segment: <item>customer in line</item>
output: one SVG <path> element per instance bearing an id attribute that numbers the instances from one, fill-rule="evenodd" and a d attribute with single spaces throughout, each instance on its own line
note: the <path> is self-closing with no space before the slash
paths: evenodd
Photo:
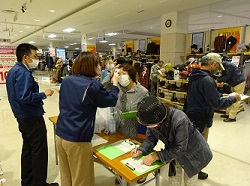
<path id="1" fill-rule="evenodd" d="M 169 172 L 169 186 L 181 186 L 182 180 L 182 169 L 184 169 L 184 180 L 185 186 L 196 186 L 198 172 L 208 164 L 212 158 L 212 153 L 207 143 L 198 130 L 193 125 L 184 112 L 180 110 L 164 106 L 157 98 L 151 96 L 143 99 L 138 103 L 138 111 L 137 115 L 139 123 L 147 127 L 146 139 L 145 139 L 137 150 L 133 150 L 131 154 L 134 158 L 144 155 L 147 156 L 143 159 L 142 164 L 150 166 L 156 161 L 159 160 L 164 163 L 169 163 L 170 161 L 171 172 Z M 165 144 L 165 148 L 159 151 L 152 151 L 160 139 Z"/>
<path id="2" fill-rule="evenodd" d="M 71 70 L 72 71 L 72 75 L 65 77 L 60 87 L 59 104 L 59 109 L 60 111 L 56 126 L 57 126 L 56 133 L 56 142 L 58 150 L 61 181 L 61 186 L 94 186 L 94 170 L 93 153 L 91 141 L 94 134 L 95 122 L 95 118 L 97 107 L 115 107 L 118 97 L 119 90 L 117 86 L 118 84 L 118 76 L 113 76 L 113 84 L 109 92 L 104 87 L 96 78 L 100 73 L 100 59 L 98 55 L 88 52 L 81 52 L 75 60 Z"/>
<path id="3" fill-rule="evenodd" d="M 241 99 L 239 93 L 234 96 L 224 97 L 218 92 L 217 87 L 215 81 L 212 76 L 214 71 L 215 73 L 219 68 L 224 69 L 222 64 L 220 55 L 216 53 L 210 53 L 201 58 L 201 69 L 195 69 L 190 73 L 189 78 L 189 82 L 187 94 L 186 113 L 189 118 L 201 133 L 207 142 L 208 137 L 209 129 L 212 125 L 213 121 L 214 111 L 216 109 L 226 108 L 230 106 Z M 207 173 L 200 171 L 198 178 L 201 179 L 205 179 L 209 176 Z"/>
<path id="4" fill-rule="evenodd" d="M 144 126 L 139 126 L 137 123 L 136 117 L 123 119 L 120 118 L 120 115 L 125 112 L 133 111 L 137 111 L 137 103 L 143 99 L 145 97 L 149 96 L 148 90 L 139 83 L 137 79 L 137 72 L 135 68 L 131 65 L 127 63 L 123 63 L 116 68 L 116 70 L 119 70 L 119 79 L 118 79 L 120 91 L 118 100 L 116 105 L 114 109 L 114 117 L 116 121 L 117 125 L 117 131 L 125 135 L 126 137 L 137 140 L 142 140 L 137 137 L 140 137 L 137 132 L 137 129 L 141 131 L 143 131 Z M 113 71 L 108 78 L 107 76 L 103 82 L 103 83 L 108 89 L 110 82 L 110 77 L 114 75 Z M 143 183 L 146 179 L 146 177 L 143 177 L 136 182 L 141 183 Z"/>
<path id="5" fill-rule="evenodd" d="M 37 53 L 38 48 L 37 47 L 27 43 L 22 43 L 16 49 L 17 63 L 9 71 L 6 78 L 6 85 L 9 102 L 14 115 L 19 125 L 19 130 L 22 134 L 23 142 L 21 158 L 21 186 L 58 186 L 58 183 L 46 183 L 47 175 L 48 158 L 47 135 L 47 131 L 43 115 L 45 112 L 43 108 L 43 99 L 53 95 L 53 90 L 49 89 L 45 90 L 45 92 L 39 92 L 39 85 L 34 79 L 31 70 L 32 69 L 37 67 L 39 63 Z"/>
<path id="6" fill-rule="evenodd" d="M 245 87 L 246 83 L 245 78 L 242 72 L 233 62 L 229 61 L 223 61 L 222 64 L 225 70 L 223 71 L 222 72 L 222 76 L 218 77 L 217 81 L 219 82 L 217 83 L 228 83 L 231 87 L 231 91 L 236 93 L 243 94 L 244 92 Z M 235 122 L 236 120 L 236 116 L 239 110 L 240 104 L 240 102 L 238 101 L 236 102 L 226 109 L 226 114 L 221 115 L 222 118 L 226 118 L 222 121 L 227 122 Z"/>

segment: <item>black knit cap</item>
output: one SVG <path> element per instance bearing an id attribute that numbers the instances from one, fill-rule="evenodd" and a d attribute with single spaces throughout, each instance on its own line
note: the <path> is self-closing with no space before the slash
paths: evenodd
<path id="1" fill-rule="evenodd" d="M 137 105 L 137 111 L 138 109 L 137 115 L 137 119 L 140 124 L 145 125 L 151 125 L 160 123 L 165 119 L 166 115 L 166 109 L 164 105 L 155 97 L 151 96 L 147 97 L 146 97 L 140 101 Z"/>

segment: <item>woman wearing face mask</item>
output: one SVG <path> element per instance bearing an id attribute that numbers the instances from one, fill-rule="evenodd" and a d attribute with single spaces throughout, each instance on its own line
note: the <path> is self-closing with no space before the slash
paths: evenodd
<path id="1" fill-rule="evenodd" d="M 147 89 L 140 84 L 137 80 L 138 78 L 136 69 L 131 65 L 127 63 L 126 63 L 119 65 L 115 68 L 119 68 L 119 75 L 120 75 L 118 79 L 120 91 L 117 103 L 114 109 L 114 117 L 116 121 L 117 126 L 117 130 L 118 132 L 123 134 L 127 137 L 129 138 L 138 140 L 137 133 L 137 122 L 136 118 L 121 119 L 120 117 L 121 113 L 131 111 L 136 111 L 137 109 L 137 103 L 139 102 L 145 97 L 149 96 L 149 93 Z M 109 77 L 108 75 L 103 81 L 104 87 L 108 87 L 110 82 L 110 78 L 114 76 L 112 71 Z M 146 177 L 144 177 L 136 182 L 140 183 L 143 183 L 146 179 Z M 118 183 L 119 183 L 117 179 L 116 181 Z"/>

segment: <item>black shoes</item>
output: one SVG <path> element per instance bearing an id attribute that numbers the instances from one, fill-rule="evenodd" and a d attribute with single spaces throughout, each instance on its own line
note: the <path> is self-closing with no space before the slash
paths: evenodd
<path id="1" fill-rule="evenodd" d="M 203 180 L 207 179 L 208 178 L 208 174 L 204 172 L 200 171 L 198 174 L 198 179 Z"/>
<path id="2" fill-rule="evenodd" d="M 236 118 L 231 119 L 233 118 L 227 118 L 222 121 L 227 122 L 235 122 L 236 120 Z"/>
<path id="3" fill-rule="evenodd" d="M 55 182 L 56 183 L 46 183 L 46 186 L 59 186 L 59 184 Z"/>
<path id="4" fill-rule="evenodd" d="M 222 118 L 229 118 L 229 115 L 224 114 L 219 116 Z"/>

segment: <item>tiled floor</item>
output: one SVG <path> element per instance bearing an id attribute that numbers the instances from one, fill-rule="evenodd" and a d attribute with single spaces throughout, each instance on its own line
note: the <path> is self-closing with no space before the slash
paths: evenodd
<path id="1" fill-rule="evenodd" d="M 209 173 L 209 178 L 203 181 L 199 180 L 197 186 L 250 186 L 250 105 L 244 104 L 245 111 L 239 113 L 237 117 L 237 122 L 231 123 L 224 123 L 217 113 L 215 114 L 213 127 L 211 128 L 208 141 L 213 152 L 214 156 L 211 162 L 204 170 L 205 172 Z M 2 167 L 4 171 L 4 175 L 0 176 L 0 180 L 4 178 L 7 179 L 3 186 L 16 186 L 20 185 L 20 157 L 22 142 L 21 136 L 18 130 L 17 123 L 11 111 L 6 95 L 5 85 L 0 85 L 0 97 L 2 97 L 0 101 L 0 159 Z M 44 117 L 46 121 L 48 133 L 49 156 L 48 177 L 48 181 L 51 182 L 56 181 L 60 183 L 60 178 L 58 166 L 55 163 L 54 148 L 53 127 L 51 123 L 48 119 L 49 116 L 53 116 L 58 114 L 58 86 L 52 86 L 47 82 L 42 80 L 41 76 L 37 76 L 40 83 L 40 90 L 42 91 L 50 87 L 56 90 L 53 96 L 48 98 L 44 101 L 45 113 Z M 114 176 L 100 165 L 96 164 L 95 166 L 96 186 L 109 186 L 114 185 Z M 167 175 L 167 170 L 161 172 L 161 186 L 168 186 Z M 147 185 L 155 185 L 152 182 Z"/>

